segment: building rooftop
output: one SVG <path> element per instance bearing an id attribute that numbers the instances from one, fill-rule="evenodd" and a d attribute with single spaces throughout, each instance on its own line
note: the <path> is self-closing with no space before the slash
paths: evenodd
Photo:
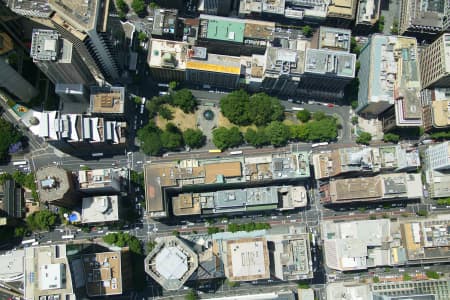
<path id="1" fill-rule="evenodd" d="M 255 20 L 247 19 L 245 20 L 244 39 L 244 44 L 246 39 L 256 39 L 268 41 L 272 41 L 274 37 L 273 38 L 273 33 L 275 30 L 275 22 L 271 22 Z"/>
<path id="2" fill-rule="evenodd" d="M 249 281 L 270 278 L 269 261 L 269 255 L 267 246 L 267 242 L 265 238 L 247 238 L 249 239 L 231 240 L 226 241 L 226 256 L 225 273 L 227 278 L 231 281 Z"/>
<path id="3" fill-rule="evenodd" d="M 373 296 L 373 300 L 415 300 L 444 300 L 449 298 L 450 294 L 450 283 L 448 279 L 440 279 L 438 280 L 423 280 L 403 281 L 399 282 L 397 281 L 389 282 L 389 281 L 371 284 L 371 288 Z"/>
<path id="4" fill-rule="evenodd" d="M 232 18 L 223 17 L 206 15 L 201 14 L 200 17 L 200 31 L 199 35 L 201 38 L 208 39 L 230 42 L 243 43 L 244 39 L 245 20 Z"/>
<path id="5" fill-rule="evenodd" d="M 124 114 L 125 98 L 125 87 L 91 87 L 90 104 L 90 113 L 109 114 Z"/>
<path id="6" fill-rule="evenodd" d="M 39 194 L 39 198 L 42 203 L 49 202 L 60 200 L 64 198 L 66 194 L 70 192 L 72 188 L 73 184 L 73 179 L 69 172 L 60 167 L 52 166 L 47 167 L 43 167 L 38 169 L 35 174 L 37 183 L 37 187 Z"/>
<path id="7" fill-rule="evenodd" d="M 153 23 L 152 34 L 159 35 L 175 35 L 177 28 L 177 24 L 178 10 L 174 9 L 170 9 L 165 8 L 165 9 L 154 9 Z"/>
<path id="8" fill-rule="evenodd" d="M 180 289 L 198 267 L 198 259 L 197 254 L 190 249 L 183 241 L 176 237 L 162 237 L 157 239 L 157 244 L 153 250 L 148 255 L 145 259 L 145 272 L 149 275 L 165 289 L 168 290 L 176 290 Z"/>
<path id="9" fill-rule="evenodd" d="M 289 18 L 300 19 L 309 18 L 317 20 L 318 19 L 324 19 L 326 18 L 330 1 L 326 0 L 286 0 L 285 13 L 285 17 Z"/>
<path id="10" fill-rule="evenodd" d="M 408 4 L 405 10 L 409 11 L 405 15 L 407 27 L 409 27 L 414 30 L 426 29 L 431 30 L 439 31 L 443 30 L 445 17 L 447 8 L 442 1 L 436 0 L 429 0 L 425 1 L 417 0 L 412 0 L 407 3 Z"/>
<path id="11" fill-rule="evenodd" d="M 60 42 L 59 35 L 57 31 L 52 30 L 34 29 L 33 31 L 31 49 L 31 57 L 36 61 L 56 61 L 59 55 L 60 47 L 61 47 Z"/>
<path id="12" fill-rule="evenodd" d="M 262 12 L 267 13 L 275 14 L 279 14 L 284 15 L 285 5 L 285 0 L 262 0 Z"/>
<path id="13" fill-rule="evenodd" d="M 372 300 L 372 295 L 370 290 L 370 286 L 368 284 L 352 283 L 336 282 L 326 284 L 326 294 L 327 299 L 342 300 Z"/>
<path id="14" fill-rule="evenodd" d="M 96 189 L 109 188 L 114 189 L 120 191 L 119 175 L 117 171 L 108 168 L 106 169 L 82 170 L 78 170 L 78 177 L 79 189 L 82 190 Z"/>
<path id="15" fill-rule="evenodd" d="M 342 77 L 351 78 L 355 77 L 355 73 L 356 55 L 339 51 L 326 50 L 322 49 L 314 49 L 310 48 L 306 50 L 305 65 L 304 73 L 309 73 L 313 74 L 330 76 L 335 77 Z"/>
<path id="16" fill-rule="evenodd" d="M 50 6 L 48 0 L 39 0 L 29 1 L 17 0 L 13 0 L 8 2 L 8 4 L 12 11 L 16 12 L 18 14 L 26 16 L 37 17 L 48 18 L 53 11 Z"/>
<path id="17" fill-rule="evenodd" d="M 357 10 L 356 20 L 356 24 L 366 24 L 370 26 L 374 25 L 378 20 L 379 19 L 380 11 L 380 7 L 381 1 L 377 0 L 359 0 L 359 2 Z"/>
<path id="18" fill-rule="evenodd" d="M 101 252 L 103 253 L 88 254 L 82 256 L 84 274 L 86 285 L 86 292 L 89 297 L 116 295 L 121 295 L 123 290 L 122 281 L 121 252 Z"/>
<path id="19" fill-rule="evenodd" d="M 355 15 L 356 5 L 357 0 L 335 0 L 330 2 L 328 6 L 328 16 L 338 16 L 339 18 L 354 19 Z"/>
<path id="20" fill-rule="evenodd" d="M 24 272 L 24 261 L 25 249 L 19 249 L 17 250 L 9 251 L 0 255 L 0 265 L 4 267 L 0 271 L 0 280 L 6 282 L 16 281 L 23 280 Z"/>
<path id="21" fill-rule="evenodd" d="M 37 300 L 47 296 L 59 297 L 61 299 L 75 300 L 76 297 L 73 291 L 71 271 L 69 265 L 66 254 L 66 244 L 58 244 L 56 245 L 50 245 L 34 247 L 29 247 L 25 248 L 25 252 L 24 267 L 25 271 L 24 276 L 24 297 L 27 299 L 33 299 Z"/>
<path id="22" fill-rule="evenodd" d="M 149 50 L 148 63 L 151 68 L 170 68 L 182 70 L 186 70 L 186 62 L 188 46 L 187 42 L 183 42 L 164 40 L 152 39 L 150 43 Z"/>
<path id="23" fill-rule="evenodd" d="M 282 48 L 274 47 L 268 47 L 266 50 L 266 61 L 264 67 L 266 73 L 274 73 L 275 76 L 282 75 L 301 75 L 304 71 L 305 48 L 297 50 L 293 49 Z"/>
<path id="24" fill-rule="evenodd" d="M 14 49 L 14 44 L 11 38 L 8 34 L 4 32 L 0 32 L 0 55 L 2 55 Z"/>
<path id="25" fill-rule="evenodd" d="M 86 31 L 86 32 L 95 28 L 97 24 L 98 12 L 100 8 L 100 1 L 96 0 L 48 0 L 49 3 L 52 9 L 56 11 L 62 18 L 68 22 L 78 30 L 81 31 Z"/>
<path id="26" fill-rule="evenodd" d="M 206 60 L 188 59 L 186 63 L 186 69 L 190 69 L 203 71 L 223 73 L 239 75 L 241 71 L 240 57 L 234 56 L 230 56 L 214 54 L 209 53 Z"/>
<path id="27" fill-rule="evenodd" d="M 319 49 L 327 49 L 331 50 L 340 51 L 350 52 L 351 31 L 347 29 L 342 29 L 338 28 L 321 26 L 319 36 Z"/>
<path id="28" fill-rule="evenodd" d="M 82 199 L 82 208 L 81 221 L 83 224 L 88 223 L 101 223 L 119 221 L 119 197 L 116 195 L 112 195 L 110 196 L 103 196 L 87 197 Z"/>

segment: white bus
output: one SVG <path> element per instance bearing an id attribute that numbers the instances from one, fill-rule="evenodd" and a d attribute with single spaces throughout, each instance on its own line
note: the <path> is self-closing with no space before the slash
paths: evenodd
<path id="1" fill-rule="evenodd" d="M 304 108 L 298 107 L 292 107 L 292 110 L 296 111 L 300 111 L 304 110 Z"/>
<path id="2" fill-rule="evenodd" d="M 103 155 L 103 153 L 92 153 L 92 157 L 102 157 Z"/>
<path id="3" fill-rule="evenodd" d="M 26 161 L 14 161 L 13 164 L 15 166 L 27 165 L 29 163 Z"/>
<path id="4" fill-rule="evenodd" d="M 36 239 L 27 239 L 29 240 L 24 240 L 22 241 L 22 245 L 31 244 L 35 243 L 36 241 Z"/>
<path id="5" fill-rule="evenodd" d="M 316 143 L 312 144 L 311 148 L 312 147 L 313 148 L 321 146 L 325 146 L 328 145 L 328 142 L 323 142 L 319 143 Z"/>
<path id="6" fill-rule="evenodd" d="M 169 84 L 159 83 L 158 82 L 158 87 L 162 87 L 169 88 Z"/>
<path id="7" fill-rule="evenodd" d="M 231 150 L 230 155 L 240 155 L 244 152 L 240 151 L 232 151 Z"/>
<path id="8" fill-rule="evenodd" d="M 60 238 L 65 239 L 73 239 L 74 237 L 74 235 L 64 235 Z"/>

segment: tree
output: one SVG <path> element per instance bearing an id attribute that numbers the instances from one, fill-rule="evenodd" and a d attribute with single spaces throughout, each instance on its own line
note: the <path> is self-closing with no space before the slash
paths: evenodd
<path id="1" fill-rule="evenodd" d="M 400 138 L 400 136 L 396 134 L 390 133 L 386 133 L 388 134 L 384 134 L 383 140 L 386 142 L 398 143 Z"/>
<path id="2" fill-rule="evenodd" d="M 197 300 L 198 298 L 198 297 L 197 293 L 193 290 L 191 288 L 185 296 L 185 300 Z"/>
<path id="3" fill-rule="evenodd" d="M 309 126 L 306 124 L 303 124 L 299 125 L 293 125 L 290 127 L 291 137 L 293 139 L 303 141 L 308 141 L 309 139 Z"/>
<path id="4" fill-rule="evenodd" d="M 185 142 L 189 147 L 194 148 L 200 148 L 205 144 L 206 140 L 206 138 L 202 131 L 198 129 L 187 129 L 187 130 L 183 132 L 183 138 Z"/>
<path id="5" fill-rule="evenodd" d="M 382 33 L 384 31 L 384 27 L 385 21 L 384 16 L 380 16 L 378 22 L 377 21 L 377 26 L 378 32 Z"/>
<path id="6" fill-rule="evenodd" d="M 224 127 L 219 127 L 213 131 L 213 142 L 216 147 L 222 150 L 229 148 L 236 147 L 242 144 L 243 140 L 243 139 L 242 135 L 237 127 L 232 127 L 228 129 Z"/>
<path id="7" fill-rule="evenodd" d="M 259 128 L 256 130 L 249 128 L 246 132 L 244 136 L 245 141 L 255 147 L 261 147 L 261 146 L 269 144 L 269 139 L 264 128 Z"/>
<path id="8" fill-rule="evenodd" d="M 145 154 L 150 155 L 160 155 L 163 147 L 160 137 L 161 131 L 152 120 L 147 125 L 142 128 L 138 130 L 137 135 L 138 138 L 141 143 L 141 149 Z"/>
<path id="9" fill-rule="evenodd" d="M 160 106 L 158 112 L 159 115 L 163 118 L 167 120 L 172 120 L 173 118 L 173 113 L 168 107 L 164 106 Z"/>
<path id="10" fill-rule="evenodd" d="M 248 110 L 250 118 L 254 124 L 258 126 L 262 126 L 266 125 L 272 121 L 281 121 L 284 116 L 284 109 L 277 98 L 271 97 L 264 93 L 258 93 L 250 96 Z"/>
<path id="11" fill-rule="evenodd" d="M 352 124 L 354 125 L 358 124 L 358 116 L 352 116 L 351 121 Z"/>
<path id="12" fill-rule="evenodd" d="M 370 133 L 366 132 L 361 132 L 356 140 L 356 143 L 361 144 L 363 144 L 368 145 L 370 142 L 372 138 L 372 135 Z"/>
<path id="13" fill-rule="evenodd" d="M 169 89 L 171 90 L 175 90 L 178 86 L 178 82 L 174 81 L 170 81 L 172 82 L 169 82 Z"/>
<path id="14" fill-rule="evenodd" d="M 302 282 L 298 283 L 298 288 L 301 289 L 309 289 L 310 287 L 311 286 L 307 283 Z"/>
<path id="15" fill-rule="evenodd" d="M 351 102 L 351 105 L 352 109 L 356 109 L 358 106 L 358 102 L 359 101 L 355 100 Z"/>
<path id="16" fill-rule="evenodd" d="M 356 37 L 351 37 L 350 51 L 358 56 L 359 56 L 361 48 L 355 38 Z"/>
<path id="17" fill-rule="evenodd" d="M 172 235 L 178 237 L 180 234 L 180 232 L 176 230 L 173 230 L 172 233 Z"/>
<path id="18" fill-rule="evenodd" d="M 116 0 L 116 6 L 119 12 L 127 13 L 129 9 L 127 3 L 123 0 Z"/>
<path id="19" fill-rule="evenodd" d="M 27 217 L 26 220 L 27 225 L 30 230 L 48 230 L 57 223 L 58 219 L 58 215 L 47 210 L 43 210 L 35 212 Z"/>
<path id="20" fill-rule="evenodd" d="M 183 140 L 183 138 L 180 130 L 172 123 L 168 123 L 166 126 L 166 130 L 161 133 L 160 138 L 161 143 L 163 147 L 169 150 L 176 150 L 180 148 L 184 145 Z"/>
<path id="21" fill-rule="evenodd" d="M 0 136 L 2 137 L 0 140 L 0 161 L 5 161 L 8 157 L 8 152 L 10 145 L 17 143 L 22 139 L 22 135 L 13 125 L 2 118 L 0 118 Z"/>
<path id="22" fill-rule="evenodd" d="M 173 95 L 173 105 L 178 107 L 185 113 L 193 113 L 197 107 L 197 102 L 192 93 L 189 89 L 182 89 L 178 91 Z"/>
<path id="23" fill-rule="evenodd" d="M 391 34 L 396 35 L 399 33 L 399 24 L 397 20 L 394 20 L 392 26 L 391 30 Z"/>
<path id="24" fill-rule="evenodd" d="M 422 216 L 424 217 L 428 216 L 428 211 L 424 209 L 422 209 L 418 211 L 417 214 L 418 216 Z"/>
<path id="25" fill-rule="evenodd" d="M 440 277 L 440 276 L 437 272 L 433 271 L 429 270 L 431 271 L 426 271 L 426 276 L 431 279 L 439 279 Z"/>
<path id="26" fill-rule="evenodd" d="M 409 281 L 413 278 L 407 273 L 404 273 L 403 276 L 403 281 Z"/>
<path id="27" fill-rule="evenodd" d="M 378 276 L 374 276 L 372 280 L 373 280 L 373 283 L 379 283 L 380 280 Z"/>
<path id="28" fill-rule="evenodd" d="M 136 14 L 138 15 L 142 15 L 145 11 L 146 7 L 145 2 L 144 0 L 133 0 L 131 6 Z"/>
<path id="29" fill-rule="evenodd" d="M 316 121 L 320 121 L 326 118 L 327 117 L 325 113 L 321 111 L 316 111 L 318 112 L 314 112 L 312 116 L 312 119 Z"/>
<path id="30" fill-rule="evenodd" d="M 155 9 L 159 8 L 159 5 L 157 3 L 153 2 L 152 1 L 149 5 L 149 6 L 151 9 Z"/>
<path id="31" fill-rule="evenodd" d="M 266 128 L 266 133 L 269 139 L 271 144 L 278 147 L 280 146 L 284 146 L 287 142 L 290 136 L 290 134 L 289 127 L 282 123 L 277 121 L 274 121 L 269 124 Z"/>
<path id="32" fill-rule="evenodd" d="M 313 33 L 313 29 L 308 25 L 306 25 L 302 27 L 302 34 L 307 37 L 311 37 Z"/>
<path id="33" fill-rule="evenodd" d="M 248 105 L 249 107 L 249 95 L 243 90 L 238 90 L 230 93 L 224 97 L 220 101 L 220 107 L 222 114 L 234 124 L 243 126 L 251 124 L 251 120 L 249 116 Z"/>
<path id="34" fill-rule="evenodd" d="M 309 121 L 311 117 L 311 113 L 308 110 L 304 109 L 306 110 L 302 110 L 298 112 L 296 116 L 297 116 L 297 119 L 304 123 L 308 122 Z"/>
<path id="35" fill-rule="evenodd" d="M 436 205 L 443 205 L 447 206 L 450 205 L 450 198 L 440 198 L 442 199 L 438 199 L 436 203 L 438 204 Z"/>
<path id="36" fill-rule="evenodd" d="M 337 128 L 336 121 L 334 117 L 327 117 L 318 121 L 309 122 L 303 125 L 307 126 L 308 138 L 309 141 L 320 141 L 322 142 L 335 140 L 337 137 Z"/>
<path id="37" fill-rule="evenodd" d="M 147 35 L 143 32 L 142 31 L 138 33 L 138 40 L 141 42 L 143 42 L 147 40 L 148 39 Z"/>

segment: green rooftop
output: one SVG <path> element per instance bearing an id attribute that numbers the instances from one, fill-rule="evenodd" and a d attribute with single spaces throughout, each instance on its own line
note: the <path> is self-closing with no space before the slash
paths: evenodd
<path id="1" fill-rule="evenodd" d="M 236 22 L 228 20 L 224 21 L 225 20 L 208 20 L 207 37 L 208 39 L 212 39 L 226 41 L 232 41 L 240 43 L 243 43 L 245 24 L 240 22 Z"/>

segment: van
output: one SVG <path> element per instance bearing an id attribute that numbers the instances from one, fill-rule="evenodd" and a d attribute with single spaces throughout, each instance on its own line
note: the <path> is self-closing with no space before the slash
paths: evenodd
<path id="1" fill-rule="evenodd" d="M 140 109 L 140 114 L 143 114 L 144 112 L 144 108 L 145 108 L 144 104 L 141 104 Z"/>

